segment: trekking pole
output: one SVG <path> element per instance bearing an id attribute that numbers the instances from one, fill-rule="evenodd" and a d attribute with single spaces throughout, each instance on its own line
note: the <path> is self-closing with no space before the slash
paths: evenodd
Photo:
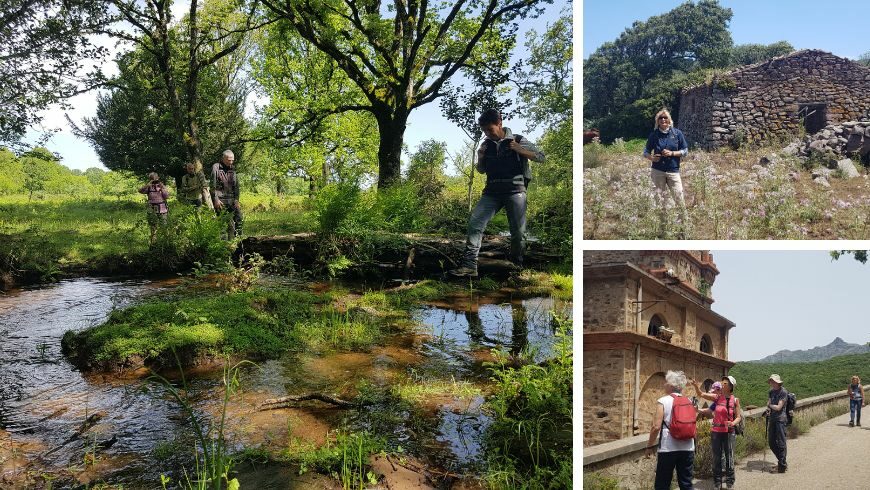
<path id="1" fill-rule="evenodd" d="M 763 443 L 764 444 L 763 449 L 763 471 L 767 471 L 766 456 L 766 452 L 768 441 L 768 417 L 766 413 L 763 417 L 765 426 L 765 439 Z"/>

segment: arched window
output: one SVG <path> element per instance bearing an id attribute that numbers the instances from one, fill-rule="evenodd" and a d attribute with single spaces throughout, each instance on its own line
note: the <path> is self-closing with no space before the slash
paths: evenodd
<path id="1" fill-rule="evenodd" d="M 648 328 L 648 335 L 654 337 L 658 335 L 660 327 L 667 325 L 663 321 L 659 315 L 653 315 L 650 321 Z"/>
<path id="2" fill-rule="evenodd" d="M 708 334 L 704 334 L 700 342 L 700 351 L 709 354 L 713 354 L 713 348 L 711 339 Z"/>

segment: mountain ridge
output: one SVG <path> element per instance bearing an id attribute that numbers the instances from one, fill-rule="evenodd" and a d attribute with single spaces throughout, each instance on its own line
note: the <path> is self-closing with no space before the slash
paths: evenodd
<path id="1" fill-rule="evenodd" d="M 818 346 L 810 349 L 793 351 L 786 349 L 757 360 L 746 361 L 752 363 L 792 363 L 824 361 L 838 356 L 856 354 L 870 353 L 870 346 L 863 344 L 853 344 L 844 341 L 841 337 L 837 336 L 832 342 L 824 346 Z"/>

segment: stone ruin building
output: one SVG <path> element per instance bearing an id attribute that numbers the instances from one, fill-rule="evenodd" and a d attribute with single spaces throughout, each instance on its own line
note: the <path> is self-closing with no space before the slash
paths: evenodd
<path id="1" fill-rule="evenodd" d="M 775 135 L 798 137 L 803 127 L 807 134 L 814 134 L 831 124 L 858 120 L 870 113 L 870 68 L 820 50 L 801 50 L 763 62 L 746 66 L 716 77 L 709 83 L 683 90 L 680 101 L 677 127 L 683 131 L 690 146 L 711 149 L 742 139 L 747 142 L 756 142 Z"/>
<path id="2" fill-rule="evenodd" d="M 727 373 L 734 363 L 728 361 L 728 334 L 735 324 L 712 310 L 710 290 L 719 272 L 709 251 L 585 251 L 583 257 L 583 399 L 584 447 L 649 432 L 656 400 L 663 395 L 664 375 L 669 370 L 683 370 L 688 377 L 702 381 L 706 388 Z"/>

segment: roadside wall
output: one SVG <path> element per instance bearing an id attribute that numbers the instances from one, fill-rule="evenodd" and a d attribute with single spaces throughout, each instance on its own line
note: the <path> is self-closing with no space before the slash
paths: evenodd
<path id="1" fill-rule="evenodd" d="M 655 473 L 656 457 L 645 458 L 645 451 L 646 445 L 649 433 L 594 446 L 585 447 L 583 451 L 583 472 L 597 472 L 605 476 L 617 479 L 620 483 L 620 488 L 630 490 L 651 489 Z M 836 392 L 799 400 L 795 412 L 803 416 L 825 416 L 828 407 L 848 399 L 848 395 L 843 390 Z M 763 407 L 743 412 L 747 418 L 760 418 L 765 410 Z M 865 385 L 865 390 L 870 390 L 870 385 Z"/>

